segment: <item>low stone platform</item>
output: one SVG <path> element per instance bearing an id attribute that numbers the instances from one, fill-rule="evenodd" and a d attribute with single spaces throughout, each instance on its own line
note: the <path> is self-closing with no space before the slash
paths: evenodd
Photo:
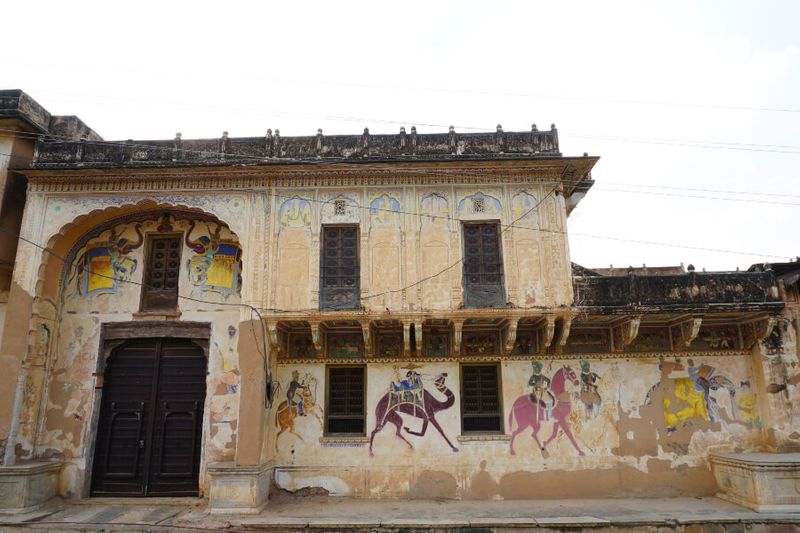
<path id="1" fill-rule="evenodd" d="M 727 454 L 711 454 L 709 461 L 720 491 L 716 496 L 762 513 L 789 512 L 800 512 L 800 453 L 731 453 Z"/>
<path id="2" fill-rule="evenodd" d="M 656 532 L 719 533 L 727 531 L 741 533 L 785 533 L 800 531 L 800 513 L 760 514 L 714 497 L 700 498 L 645 499 L 483 501 L 363 500 L 323 497 L 284 497 L 269 503 L 266 509 L 257 515 L 211 515 L 204 500 L 181 500 L 169 505 L 169 500 L 119 499 L 88 500 L 78 503 L 55 501 L 48 506 L 28 515 L 0 517 L 0 531 L 300 531 L 365 531 L 382 532 L 415 531 L 479 533 L 534 530 L 541 531 L 571 530 Z"/>

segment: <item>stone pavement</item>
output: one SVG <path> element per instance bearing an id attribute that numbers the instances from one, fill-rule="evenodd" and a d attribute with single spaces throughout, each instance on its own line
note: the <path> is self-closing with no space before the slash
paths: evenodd
<path id="1" fill-rule="evenodd" d="M 79 503 L 55 501 L 42 510 L 24 515 L 0 516 L 0 531 L 215 531 L 287 531 L 309 529 L 317 531 L 343 530 L 387 531 L 461 531 L 473 533 L 512 530 L 516 532 L 532 529 L 543 531 L 590 529 L 597 532 L 617 530 L 652 532 L 720 533 L 724 532 L 751 533 L 761 532 L 784 533 L 800 531 L 800 514 L 759 514 L 712 497 L 697 498 L 646 499 L 483 501 L 364 500 L 322 497 L 279 497 L 258 515 L 209 515 L 205 500 L 181 499 L 91 499 Z"/>

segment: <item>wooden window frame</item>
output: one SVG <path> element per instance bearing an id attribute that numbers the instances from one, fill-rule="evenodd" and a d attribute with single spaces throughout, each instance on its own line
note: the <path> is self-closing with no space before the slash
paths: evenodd
<path id="1" fill-rule="evenodd" d="M 502 239 L 502 225 L 500 220 L 484 220 L 464 221 L 461 228 L 462 260 L 462 267 L 463 273 L 462 278 L 464 301 L 464 308 L 502 308 L 507 307 L 507 296 L 505 283 L 506 279 L 505 270 L 505 262 Z M 480 287 L 490 287 L 490 285 L 482 283 L 472 284 L 468 282 L 467 239 L 467 228 L 471 226 L 494 226 L 496 231 L 498 251 L 498 269 L 499 283 L 491 285 L 491 293 L 482 298 L 480 294 Z M 482 263 L 480 277 L 484 276 L 485 263 Z M 471 292 L 470 287 L 474 288 L 475 293 Z"/>
<path id="2" fill-rule="evenodd" d="M 321 225 L 320 240 L 319 285 L 319 307 L 320 311 L 354 310 L 360 310 L 362 306 L 360 293 L 361 289 L 361 237 L 360 226 L 357 224 L 325 224 Z M 354 288 L 355 294 L 352 304 L 348 305 L 331 305 L 325 298 L 325 268 L 324 264 L 325 258 L 325 233 L 327 229 L 343 229 L 345 228 L 351 228 L 356 231 L 355 262 L 355 269 L 356 271 L 355 278 L 358 285 Z"/>
<path id="3" fill-rule="evenodd" d="M 180 296 L 180 290 L 181 268 L 184 252 L 184 234 L 180 232 L 167 232 L 165 233 L 146 233 L 145 238 L 146 242 L 143 263 L 142 283 L 140 293 L 140 299 L 139 312 L 147 314 L 156 314 L 173 313 L 179 310 Z M 145 306 L 146 300 L 146 293 L 150 290 L 150 269 L 151 255 L 155 241 L 161 239 L 168 239 L 173 238 L 178 239 L 180 256 L 178 262 L 178 272 L 175 301 L 175 305 L 171 307 L 158 308 Z"/>
<path id="4" fill-rule="evenodd" d="M 461 435 L 469 436 L 478 435 L 501 435 L 505 434 L 504 423 L 504 412 L 503 395 L 502 372 L 500 363 L 485 362 L 481 363 L 463 363 L 459 365 L 460 406 L 461 410 L 460 415 L 461 431 Z M 499 421 L 499 426 L 497 430 L 485 431 L 465 430 L 464 426 L 465 412 L 465 403 L 466 397 L 464 385 L 464 367 L 495 367 L 497 383 L 497 398 L 498 410 L 496 414 L 486 415 L 483 417 L 496 416 Z M 480 417 L 482 415 L 469 415 L 474 417 L 476 416 Z"/>
<path id="5" fill-rule="evenodd" d="M 367 429 L 367 390 L 368 386 L 367 377 L 367 366 L 364 364 L 339 364 L 335 365 L 326 365 L 325 370 L 325 404 L 323 437 L 365 437 Z M 347 432 L 330 432 L 329 428 L 330 410 L 332 402 L 330 397 L 331 389 L 331 377 L 330 379 L 331 370 L 341 369 L 358 368 L 362 369 L 363 383 L 362 407 L 363 431 L 359 433 Z"/>

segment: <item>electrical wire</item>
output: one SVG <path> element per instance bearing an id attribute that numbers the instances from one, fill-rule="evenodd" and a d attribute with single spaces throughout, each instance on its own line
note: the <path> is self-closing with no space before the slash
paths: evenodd
<path id="1" fill-rule="evenodd" d="M 757 106 L 716 104 L 689 102 L 616 98 L 581 95 L 560 95 L 556 94 L 512 91 L 499 91 L 445 87 L 418 86 L 348 82 L 325 79 L 293 79 L 253 76 L 235 76 L 241 79 L 274 83 L 308 85 L 314 87 L 321 85 L 355 88 L 403 91 L 429 92 L 483 96 L 492 96 L 593 102 L 643 106 L 674 107 L 682 107 L 694 109 L 711 109 L 733 111 L 751 111 L 781 113 L 800 113 L 800 108 L 780 106 Z M 125 100 L 138 100 L 125 97 L 94 95 L 82 93 L 61 92 L 44 89 L 38 91 L 54 94 Z M 130 69 L 125 69 L 121 72 L 140 73 L 145 71 Z M 173 75 L 176 73 L 164 71 L 162 75 Z M 40 67 L 23 63 L 16 63 L 25 66 Z M 146 71 L 151 77 L 153 71 Z M 63 65 L 52 65 L 52 67 L 59 67 Z M 157 100 L 148 100 L 157 104 Z M 147 99 L 137 99 L 141 101 L 148 101 Z"/>
<path id="2" fill-rule="evenodd" d="M 70 269 L 76 268 L 82 273 L 86 273 L 114 281 L 116 282 L 127 283 L 148 289 L 154 289 L 145 283 L 109 275 L 93 270 L 82 265 L 76 265 L 76 260 L 71 262 L 66 258 L 58 254 L 48 247 L 40 245 L 16 232 L 0 226 L 0 232 L 14 236 L 20 240 L 37 248 L 47 253 L 61 262 Z M 263 324 L 263 318 L 258 308 L 245 303 L 216 302 L 195 298 L 178 293 L 177 296 L 180 299 L 208 305 L 217 305 L 241 307 L 247 308 L 256 313 Z M 266 353 L 262 353 L 259 348 L 259 355 L 266 360 Z"/>
<path id="3" fill-rule="evenodd" d="M 714 252 L 785 259 L 788 256 L 775 254 L 768 254 L 685 245 L 622 238 L 618 237 L 587 234 L 572 232 L 569 234 L 585 237 L 643 244 L 663 246 Z M 471 176 L 483 177 L 478 174 L 472 174 L 456 170 L 449 171 L 440 169 L 431 170 L 419 169 L 393 169 L 392 173 L 411 173 L 415 175 L 431 174 L 466 177 Z M 449 220 L 464 221 L 458 217 L 440 216 L 404 211 L 393 211 L 397 213 L 409 214 L 417 216 L 425 216 L 431 218 L 445 218 Z M 520 229 L 566 234 L 566 231 L 552 230 L 522 226 L 514 226 Z M 315 160 L 300 160 L 300 161 L 319 165 L 326 164 L 325 161 Z M 337 166 L 349 166 L 361 168 L 359 163 L 337 163 Z M 112 143 L 104 141 L 86 141 L 87 143 L 108 144 L 119 146 L 119 143 Z M 128 144 L 127 146 L 150 148 L 165 148 L 161 147 L 135 144 Z M 363 209 L 376 209 L 354 204 L 348 206 Z M 221 154 L 217 152 L 200 152 L 202 153 L 228 156 L 233 154 Z M 275 194 L 271 195 L 286 199 L 294 198 Z M 176 151 L 199 152 L 180 148 Z M 251 159 L 255 156 L 242 156 Z M 264 158 L 255 158 L 262 162 Z M 303 198 L 309 201 L 319 201 Z M 275 312 L 284 312 L 279 309 Z"/>

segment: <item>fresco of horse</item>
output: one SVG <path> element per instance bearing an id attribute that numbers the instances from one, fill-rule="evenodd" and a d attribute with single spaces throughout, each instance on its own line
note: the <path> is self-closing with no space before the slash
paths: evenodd
<path id="1" fill-rule="evenodd" d="M 727 391 L 730 397 L 731 418 L 737 419 L 735 395 L 735 386 L 731 380 L 721 375 L 714 375 L 716 368 L 706 364 L 695 367 L 693 360 L 689 359 L 687 368 L 679 362 L 660 361 L 659 368 L 662 378 L 647 393 L 644 404 L 650 406 L 659 390 L 663 395 L 663 416 L 668 434 L 676 431 L 678 427 L 696 418 L 711 422 L 723 422 L 718 401 L 711 393 L 723 389 Z M 669 375 L 674 371 L 682 371 L 686 369 L 689 375 L 673 378 Z"/>
<path id="2" fill-rule="evenodd" d="M 275 447 L 278 447 L 278 438 L 286 431 L 303 441 L 303 437 L 295 431 L 295 419 L 301 416 L 313 416 L 322 426 L 322 419 L 318 411 L 322 410 L 316 402 L 317 379 L 307 372 L 298 382 L 298 374 L 294 372 L 292 382 L 287 387 L 287 400 L 282 401 L 277 408 L 275 418 L 275 423 L 279 430 L 275 438 Z M 293 386 L 294 382 L 298 385 Z"/>
<path id="3" fill-rule="evenodd" d="M 443 401 L 435 398 L 431 393 L 424 389 L 420 374 L 412 371 L 407 375 L 407 379 L 400 383 L 390 383 L 389 391 L 385 393 L 377 403 L 375 411 L 375 428 L 370 435 L 369 454 L 373 457 L 373 442 L 376 435 L 389 423 L 393 424 L 396 429 L 395 434 L 412 449 L 414 448 L 411 442 L 402 434 L 401 430 L 405 430 L 408 434 L 421 437 L 425 435 L 429 423 L 433 425 L 451 448 L 453 452 L 457 452 L 458 448 L 454 446 L 435 417 L 437 412 L 448 409 L 454 405 L 455 401 L 454 393 L 444 384 L 448 373 L 442 373 L 436 376 L 433 382 L 435 388 L 447 398 Z M 404 421 L 401 414 L 424 420 L 422 427 L 419 431 L 414 431 L 403 425 Z"/>
<path id="4" fill-rule="evenodd" d="M 510 441 L 510 453 L 515 456 L 514 441 L 517 435 L 530 427 L 532 431 L 532 436 L 540 449 L 545 453 L 547 445 L 557 437 L 559 430 L 565 434 L 580 456 L 585 455 L 575 439 L 569 424 L 568 419 L 572 409 L 572 403 L 569 393 L 566 389 L 566 383 L 571 383 L 575 388 L 581 384 L 572 366 L 564 365 L 556 371 L 551 380 L 550 391 L 557 400 L 550 412 L 540 403 L 534 404 L 529 394 L 523 394 L 516 399 L 509 414 L 508 427 L 511 431 L 516 419 L 517 427 L 512 433 Z M 539 441 L 538 434 L 542 423 L 549 418 L 553 420 L 552 435 L 543 443 Z"/>

